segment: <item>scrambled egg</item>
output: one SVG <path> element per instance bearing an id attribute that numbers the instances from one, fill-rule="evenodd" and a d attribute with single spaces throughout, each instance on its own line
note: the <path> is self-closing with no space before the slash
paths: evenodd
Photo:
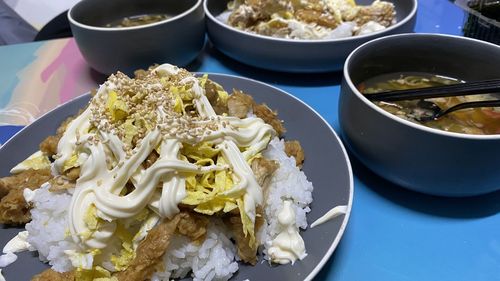
<path id="1" fill-rule="evenodd" d="M 96 206 L 92 204 L 87 210 L 83 219 L 85 224 L 86 224 L 90 231 L 90 232 L 86 233 L 82 233 L 81 235 L 83 239 L 89 238 L 92 235 L 93 231 L 97 230 L 99 228 L 100 222 L 102 219 L 97 216 L 97 210 Z"/>
<path id="2" fill-rule="evenodd" d="M 79 270 L 91 270 L 93 266 L 94 256 L 100 253 L 100 250 L 95 250 L 89 253 L 84 253 L 78 252 L 74 250 L 65 250 L 64 252 L 71 262 L 73 266 L 77 268 Z"/>
<path id="3" fill-rule="evenodd" d="M 66 171 L 72 168 L 78 167 L 79 165 L 78 159 L 80 159 L 75 151 L 72 156 L 65 162 L 63 167 L 63 171 Z"/>
<path id="4" fill-rule="evenodd" d="M 37 151 L 26 159 L 11 169 L 10 172 L 12 174 L 16 174 L 30 169 L 37 170 L 48 168 L 50 168 L 51 163 L 48 157 L 40 151 Z"/>
<path id="5" fill-rule="evenodd" d="M 127 230 L 123 224 L 118 223 L 115 233 L 121 241 L 122 248 L 120 251 L 119 255 L 111 255 L 111 261 L 114 266 L 116 270 L 121 271 L 126 269 L 131 261 L 135 258 L 135 250 L 133 240 L 134 236 Z"/>
<path id="6" fill-rule="evenodd" d="M 231 194 L 227 192 L 234 187 L 235 183 L 233 179 L 231 171 L 222 170 L 212 172 L 199 176 L 191 175 L 186 178 L 186 184 L 187 196 L 183 199 L 182 203 L 188 205 L 194 206 L 196 212 L 208 215 L 213 215 L 218 212 L 228 213 L 238 207 L 242 222 L 245 236 L 250 234 L 249 244 L 255 244 L 255 234 L 254 223 L 246 213 L 244 205 L 243 194 L 239 193 Z M 217 149 L 214 148 L 213 144 L 207 142 L 203 142 L 195 146 L 185 145 L 181 152 L 185 159 L 193 160 L 198 165 L 225 165 L 226 163 L 224 159 Z M 252 160 L 261 155 L 259 153 L 254 155 L 248 155 L 248 161 L 250 164 Z"/>
<path id="7" fill-rule="evenodd" d="M 99 266 L 96 266 L 89 270 L 86 270 L 78 268 L 76 271 L 76 280 L 83 281 L 118 281 L 117 277 L 112 277 L 110 272 L 107 270 Z"/>
<path id="8" fill-rule="evenodd" d="M 121 271 L 126 269 L 130 263 L 135 257 L 135 252 L 139 244 L 146 236 L 148 231 L 154 227 L 160 219 L 159 216 L 145 208 L 144 210 L 135 216 L 123 222 L 118 222 L 115 234 L 121 242 L 121 247 L 118 253 L 111 255 L 110 260 L 116 270 Z M 93 266 L 94 258 L 102 253 L 98 250 L 94 250 L 89 253 L 84 253 L 73 251 L 67 251 L 65 252 L 72 262 L 73 266 L 77 267 L 77 280 L 115 281 L 116 277 L 111 277 L 111 272 L 99 266 Z M 87 210 L 84 219 L 87 226 L 92 230 L 96 230 L 99 226 L 100 219 L 97 215 L 97 208 L 92 204 Z M 125 224 L 132 224 L 137 225 L 142 223 L 140 228 L 134 236 Z M 83 233 L 84 238 L 89 235 Z"/>
<path id="9" fill-rule="evenodd" d="M 126 103 L 118 97 L 118 94 L 114 91 L 109 91 L 108 96 L 107 103 L 106 107 L 111 116 L 111 120 L 116 122 L 117 121 L 122 120 L 126 118 L 129 112 L 129 109 Z"/>
<path id="10" fill-rule="evenodd" d="M 197 212 L 208 215 L 212 215 L 220 211 L 229 212 L 237 207 L 236 198 L 223 194 L 234 186 L 230 171 L 222 170 L 208 173 L 201 175 L 190 175 L 186 177 L 186 185 L 187 195 L 182 202 L 187 205 L 196 206 L 194 210 Z M 185 145 L 181 152 L 186 159 L 193 161 L 198 165 L 225 165 L 226 163 L 223 157 L 219 155 L 219 151 L 213 147 L 213 145 L 207 142 L 203 142 L 195 146 Z"/>

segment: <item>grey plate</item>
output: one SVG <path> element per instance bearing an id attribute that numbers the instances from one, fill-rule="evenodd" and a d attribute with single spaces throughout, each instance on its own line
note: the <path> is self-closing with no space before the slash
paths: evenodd
<path id="1" fill-rule="evenodd" d="M 331 255 L 339 242 L 346 226 L 352 204 L 353 190 L 353 176 L 349 160 L 343 145 L 336 134 L 330 126 L 322 117 L 306 104 L 287 93 L 271 86 L 250 79 L 218 74 L 209 74 L 209 78 L 219 83 L 226 89 L 237 88 L 251 94 L 258 103 L 265 102 L 269 107 L 278 111 L 288 130 L 285 137 L 289 139 L 296 139 L 300 141 L 305 151 L 306 159 L 303 169 L 309 180 L 313 182 L 314 186 L 312 209 L 308 216 L 309 224 L 333 207 L 339 205 L 348 205 L 348 211 L 346 215 L 337 218 L 317 227 L 302 232 L 308 255 L 304 260 L 297 262 L 293 265 L 275 266 L 271 267 L 266 263 L 259 263 L 254 267 L 240 264 L 240 269 L 232 280 L 310 280 L 316 275 Z M 7 176 L 11 168 L 38 149 L 38 144 L 47 136 L 54 133 L 59 124 L 67 117 L 74 114 L 87 103 L 90 95 L 84 95 L 53 110 L 19 132 L 0 149 L 0 158 L 2 162 L 0 170 L 0 176 Z M 5 268 L 4 273 L 7 280 L 28 280 L 35 274 L 48 267 L 42 263 L 31 253 L 22 253 L 15 263 Z M 23 228 L 3 228 L 0 232 L 0 248 Z"/>
<path id="2" fill-rule="evenodd" d="M 228 0 L 204 0 L 204 6 L 207 24 L 207 33 L 214 46 L 229 57 L 249 65 L 272 70 L 288 72 L 323 72 L 340 70 L 350 52 L 360 45 L 373 39 L 392 34 L 412 32 L 414 28 L 416 20 L 417 0 L 386 0 L 395 4 L 397 23 L 384 30 L 366 35 L 327 40 L 296 40 L 275 38 L 250 33 L 231 27 L 215 18 L 226 9 Z M 358 0 L 358 5 L 370 5 L 374 0 Z"/>

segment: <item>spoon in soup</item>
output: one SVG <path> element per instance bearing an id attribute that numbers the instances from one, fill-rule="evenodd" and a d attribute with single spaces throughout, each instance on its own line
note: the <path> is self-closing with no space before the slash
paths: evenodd
<path id="1" fill-rule="evenodd" d="M 422 109 L 419 114 L 415 114 L 415 120 L 422 122 L 426 122 L 438 119 L 452 112 L 459 110 L 472 108 L 489 107 L 500 107 L 500 100 L 493 100 L 481 101 L 469 102 L 461 103 L 444 110 L 437 105 L 433 102 L 425 100 L 420 100 L 417 104 L 418 107 Z"/>
<path id="2" fill-rule="evenodd" d="M 452 112 L 463 109 L 485 107 L 500 107 L 500 100 L 492 100 L 468 102 L 461 103 L 446 109 L 443 109 L 433 102 L 423 99 L 445 97 L 462 96 L 475 95 L 488 93 L 491 94 L 500 92 L 500 79 L 487 80 L 468 82 L 441 86 L 413 89 L 389 91 L 363 95 L 371 101 L 378 101 L 389 102 L 409 100 L 419 100 L 413 113 L 414 117 L 417 121 L 424 122 L 435 120 Z"/>

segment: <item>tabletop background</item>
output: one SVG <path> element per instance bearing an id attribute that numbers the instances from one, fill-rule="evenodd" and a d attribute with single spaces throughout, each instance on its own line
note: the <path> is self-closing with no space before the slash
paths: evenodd
<path id="1" fill-rule="evenodd" d="M 354 202 L 351 216 L 345 233 L 336 251 L 315 280 L 485 280 L 500 280 L 500 192 L 472 198 L 443 198 L 425 195 L 405 190 L 376 176 L 351 156 L 354 174 Z M 62 39 L 49 41 L 5 46 L 0 47 L 0 145 L 17 131 L 51 109 L 71 99 L 88 91 L 104 81 L 105 77 L 91 70 L 84 61 L 73 39 Z M 337 111 L 341 72 L 314 74 L 290 74 L 267 71 L 243 65 L 223 55 L 207 42 L 203 53 L 187 67 L 189 71 L 226 73 L 252 78 L 277 86 L 304 101 L 320 113 L 340 135 Z M 462 27 L 468 15 L 448 0 L 420 0 L 415 31 L 421 33 L 439 33 L 462 35 Z"/>

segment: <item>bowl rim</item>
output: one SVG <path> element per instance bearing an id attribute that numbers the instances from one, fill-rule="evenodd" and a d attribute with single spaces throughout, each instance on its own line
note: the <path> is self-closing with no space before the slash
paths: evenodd
<path id="1" fill-rule="evenodd" d="M 191 7 L 185 11 L 181 13 L 170 18 L 155 22 L 147 24 L 129 27 L 99 27 L 81 23 L 72 17 L 72 11 L 77 7 L 80 2 L 74 5 L 69 9 L 67 13 L 67 17 L 71 24 L 75 25 L 81 28 L 86 29 L 98 31 L 118 31 L 135 30 L 147 28 L 163 24 L 169 22 L 177 20 L 186 16 L 190 14 L 201 6 L 204 0 L 196 0 L 196 3 Z"/>
<path id="2" fill-rule="evenodd" d="M 396 34 L 382 37 L 366 42 L 355 49 L 350 53 L 345 62 L 343 70 L 343 77 L 350 89 L 355 95 L 359 99 L 372 109 L 390 119 L 415 129 L 429 133 L 453 138 L 473 140 L 500 140 L 500 134 L 478 135 L 450 132 L 438 129 L 427 127 L 423 125 L 415 123 L 394 115 L 384 110 L 376 105 L 368 99 L 356 88 L 351 79 L 348 69 L 354 56 L 363 49 L 367 48 L 372 44 L 376 42 L 401 37 L 400 41 L 408 37 L 436 38 L 440 39 L 445 38 L 450 38 L 453 40 L 460 40 L 472 42 L 478 44 L 488 45 L 500 49 L 498 45 L 477 39 L 447 34 L 431 33 L 404 33 L 400 34 Z"/>
<path id="3" fill-rule="evenodd" d="M 252 33 L 246 31 L 240 30 L 218 20 L 211 12 L 208 8 L 207 3 L 210 0 L 203 0 L 203 5 L 205 13 L 208 19 L 213 22 L 220 26 L 243 36 L 248 36 L 253 37 L 262 40 L 291 43 L 302 44 L 311 44 L 309 43 L 326 44 L 330 43 L 352 41 L 356 39 L 365 39 L 382 35 L 408 23 L 412 19 L 416 16 L 418 5 L 418 0 L 411 0 L 413 4 L 410 13 L 400 21 L 395 24 L 388 27 L 382 30 L 362 35 L 357 35 L 349 37 L 338 38 L 330 39 L 290 39 L 280 38 Z"/>

